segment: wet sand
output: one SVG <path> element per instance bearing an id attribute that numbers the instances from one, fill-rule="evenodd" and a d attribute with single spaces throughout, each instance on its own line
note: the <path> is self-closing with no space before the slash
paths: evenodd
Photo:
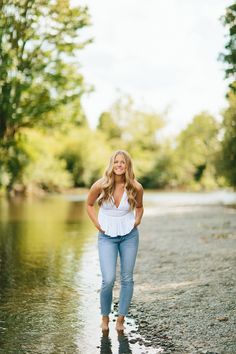
<path id="1" fill-rule="evenodd" d="M 236 354 L 236 318 L 235 314 L 236 300 L 235 280 L 236 276 L 236 210 L 233 206 L 213 205 L 167 205 L 151 206 L 145 208 L 145 213 L 142 223 L 139 227 L 140 235 L 140 246 L 135 271 L 135 288 L 132 304 L 130 308 L 130 316 L 135 319 L 138 328 L 138 332 L 144 339 L 145 347 L 151 346 L 157 348 L 157 352 L 167 353 L 196 354 L 229 354 Z"/>

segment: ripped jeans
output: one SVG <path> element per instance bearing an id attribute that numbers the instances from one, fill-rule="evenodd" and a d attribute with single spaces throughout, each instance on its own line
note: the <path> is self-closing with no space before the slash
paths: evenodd
<path id="1" fill-rule="evenodd" d="M 118 314 L 125 316 L 128 314 L 129 306 L 132 298 L 134 285 L 133 274 L 139 241 L 139 231 L 137 227 L 134 227 L 128 234 L 121 236 L 111 237 L 99 231 L 98 236 L 98 246 L 100 266 L 102 275 L 102 282 L 100 296 L 101 314 L 104 316 L 108 316 L 111 311 L 111 307 L 113 294 L 113 288 L 116 277 L 116 268 L 118 253 L 120 257 L 120 272 L 121 286 L 119 300 L 119 307 Z"/>

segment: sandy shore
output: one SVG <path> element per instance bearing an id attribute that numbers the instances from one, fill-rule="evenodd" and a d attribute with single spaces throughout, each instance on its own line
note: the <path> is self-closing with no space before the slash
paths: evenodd
<path id="1" fill-rule="evenodd" d="M 140 244 L 135 273 L 135 288 L 133 300 L 130 310 L 131 316 L 135 318 L 139 328 L 139 333 L 145 338 L 147 346 L 165 349 L 161 353 L 221 354 L 236 354 L 236 318 L 235 314 L 236 302 L 235 280 L 236 276 L 236 208 L 219 205 L 189 205 L 183 206 L 167 205 L 146 208 L 142 224 L 139 226 L 140 236 Z"/>

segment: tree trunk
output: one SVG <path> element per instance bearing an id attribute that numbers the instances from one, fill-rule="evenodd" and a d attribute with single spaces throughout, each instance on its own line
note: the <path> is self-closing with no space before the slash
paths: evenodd
<path id="1" fill-rule="evenodd" d="M 3 114 L 0 114 L 0 139 L 2 140 L 4 137 L 6 133 L 7 127 L 6 123 L 6 119 Z"/>

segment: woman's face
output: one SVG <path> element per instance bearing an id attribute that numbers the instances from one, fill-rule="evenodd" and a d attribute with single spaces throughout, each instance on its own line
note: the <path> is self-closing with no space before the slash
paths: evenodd
<path id="1" fill-rule="evenodd" d="M 125 173 L 126 171 L 126 162 L 124 156 L 122 154 L 118 154 L 118 156 L 117 154 L 114 160 L 113 171 L 116 175 L 121 175 Z"/>

